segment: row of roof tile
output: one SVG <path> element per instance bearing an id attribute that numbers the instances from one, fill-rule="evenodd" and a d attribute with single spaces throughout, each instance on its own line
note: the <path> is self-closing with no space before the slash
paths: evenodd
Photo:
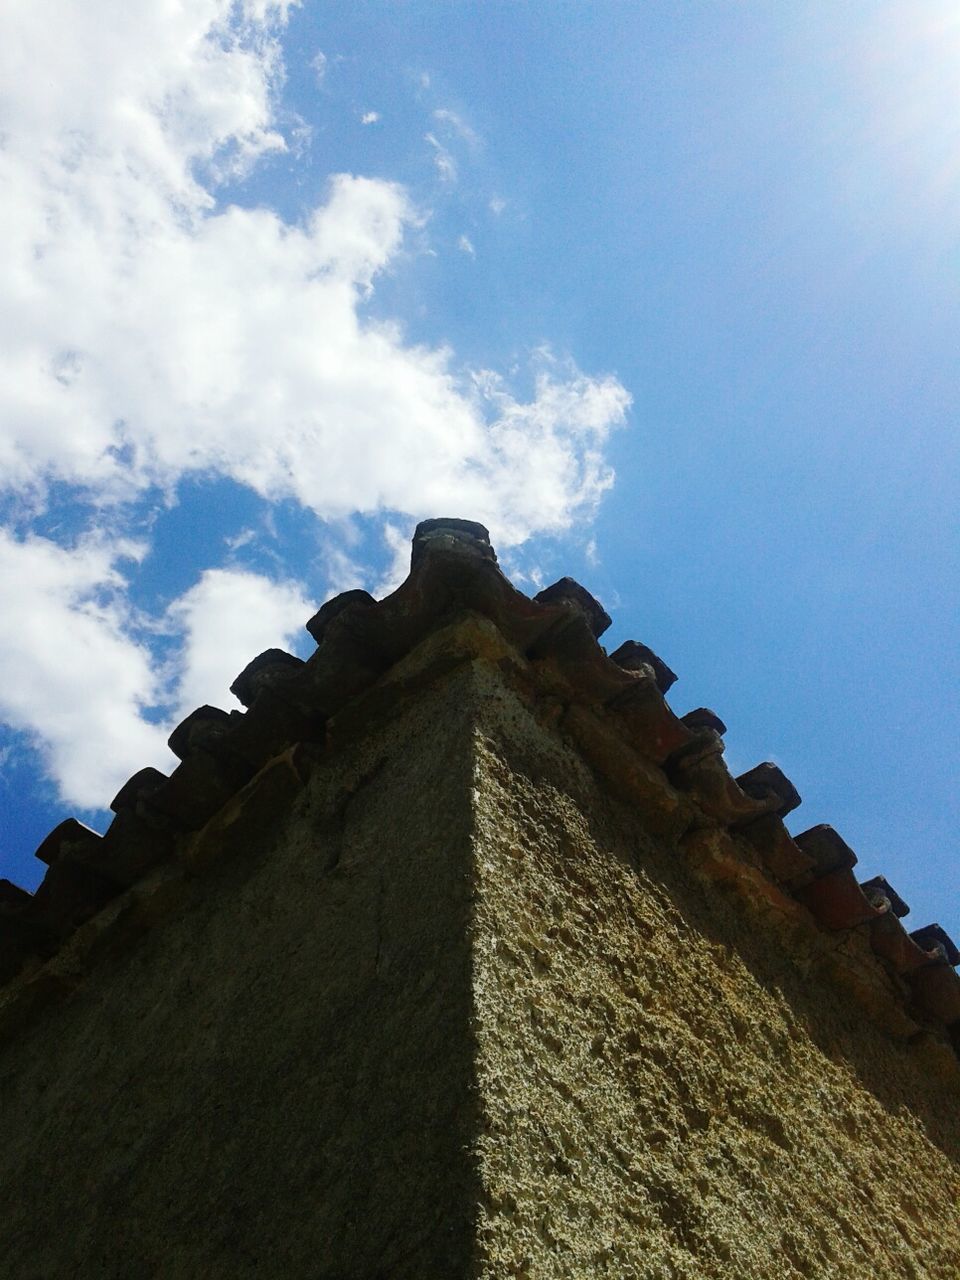
<path id="1" fill-rule="evenodd" d="M 486 616 L 529 665 L 550 668 L 571 701 L 589 707 L 617 737 L 615 751 L 636 758 L 648 796 L 657 792 L 670 798 L 674 835 L 696 824 L 712 823 L 729 830 L 777 888 L 807 909 L 822 931 L 866 931 L 877 963 L 895 981 L 909 1014 L 944 1030 L 960 1053 L 960 952 L 938 923 L 908 933 L 901 921 L 910 908 L 881 875 L 860 884 L 853 872 L 858 858 L 833 828 L 823 824 L 791 836 L 782 820 L 801 804 L 797 790 L 777 766 L 767 761 L 734 779 L 723 761 L 724 723 L 713 711 L 701 707 L 678 718 L 663 698 L 678 677 L 648 646 L 629 640 L 608 656 L 598 643 L 611 619 L 588 591 L 567 577 L 530 599 L 515 589 L 500 571 L 486 528 L 468 520 L 438 519 L 421 523 L 414 537 L 410 577 L 380 603 L 364 591 L 351 591 L 327 601 L 306 625 L 318 648 L 307 661 L 273 648 L 255 658 L 230 686 L 245 712 L 201 706 L 177 725 L 168 743 L 180 762 L 169 776 L 149 767 L 131 776 L 110 803 L 114 818 L 103 836 L 70 817 L 53 829 L 35 852 L 48 870 L 34 895 L 0 879 L 0 984 L 44 965 L 74 930 L 159 864 L 168 860 L 268 763 L 295 743 L 313 744 L 319 752 L 336 749 L 329 729 L 339 713 L 437 628 L 466 612 Z M 595 764 L 610 761 L 610 747 L 597 748 L 581 714 L 562 721 Z"/>

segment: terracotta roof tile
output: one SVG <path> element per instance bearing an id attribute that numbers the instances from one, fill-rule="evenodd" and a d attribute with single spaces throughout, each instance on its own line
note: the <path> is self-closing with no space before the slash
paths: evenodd
<path id="1" fill-rule="evenodd" d="M 954 966 L 960 963 L 960 951 L 950 937 L 946 933 L 939 924 L 934 923 L 912 932 L 910 936 L 920 947 L 929 952 L 936 952 L 944 958 L 950 965 Z"/>
<path id="2" fill-rule="evenodd" d="M 611 660 L 627 670 L 635 670 L 642 665 L 647 665 L 652 669 L 660 691 L 665 694 L 679 678 L 662 659 L 647 646 L 636 641 L 628 640 L 611 654 Z"/>
<path id="3" fill-rule="evenodd" d="M 440 517 L 425 520 L 419 523 L 414 534 L 411 551 L 411 572 L 417 569 L 428 552 L 437 550 L 465 553 L 497 563 L 496 554 L 491 544 L 488 529 L 480 523 L 453 517 Z"/>
<path id="4" fill-rule="evenodd" d="M 821 875 L 841 869 L 848 869 L 853 867 L 859 862 L 855 853 L 829 824 L 820 824 L 794 836 L 795 841 L 814 861 L 816 874 Z"/>
<path id="5" fill-rule="evenodd" d="M 910 908 L 883 876 L 878 875 L 869 880 L 862 883 L 861 888 L 873 905 L 892 911 L 897 918 L 901 918 L 909 914 Z"/>
<path id="6" fill-rule="evenodd" d="M 328 626 L 344 609 L 370 607 L 376 604 L 374 597 L 364 590 L 357 589 L 342 593 L 325 602 L 305 625 L 307 630 L 318 646 L 322 643 Z"/>
<path id="7" fill-rule="evenodd" d="M 264 690 L 281 685 L 291 677 L 293 673 L 303 666 L 303 660 L 278 648 L 272 648 L 263 652 L 250 662 L 236 678 L 230 686 L 230 690 L 245 708 L 250 708 Z"/>
<path id="8" fill-rule="evenodd" d="M 797 790 L 778 766 L 771 762 L 763 762 L 737 778 L 737 784 L 747 794 L 759 800 L 775 797 L 777 801 L 774 810 L 782 819 L 801 804 L 801 798 Z"/>
<path id="9" fill-rule="evenodd" d="M 541 591 L 534 597 L 537 602 L 547 604 L 567 604 L 579 609 L 585 617 L 595 638 L 599 638 L 612 624 L 612 620 L 596 599 L 584 588 L 570 577 L 564 577 Z"/>
<path id="10" fill-rule="evenodd" d="M 889 963 L 897 974 L 906 975 L 931 962 L 931 956 L 907 932 L 896 916 L 891 912 L 884 912 L 871 923 L 870 930 L 871 945 L 876 954 Z"/>
<path id="11" fill-rule="evenodd" d="M 738 834 L 758 851 L 763 865 L 776 880 L 790 888 L 797 889 L 810 882 L 816 865 L 813 858 L 800 847 L 789 833 L 782 819 L 775 814 L 768 814 L 740 827 Z"/>
<path id="12" fill-rule="evenodd" d="M 81 848 L 101 839 L 100 834 L 71 816 L 58 824 L 44 839 L 35 851 L 35 856 L 41 861 L 49 865 L 57 863 L 64 857 L 76 852 L 77 848 Z"/>
<path id="13" fill-rule="evenodd" d="M 167 781 L 167 775 L 152 767 L 146 767 L 133 775 L 120 789 L 110 803 L 110 809 L 115 813 L 135 808 L 140 801 L 147 798 Z"/>
<path id="14" fill-rule="evenodd" d="M 727 727 L 717 714 L 710 709 L 701 707 L 686 713 L 680 717 L 683 723 L 692 729 L 710 729 L 722 736 L 727 732 Z"/>
<path id="15" fill-rule="evenodd" d="M 796 898 L 811 911 L 820 924 L 830 930 L 849 929 L 868 922 L 883 914 L 882 910 L 872 904 L 862 890 L 850 868 L 841 867 L 818 877 L 809 884 L 796 890 Z"/>
<path id="16" fill-rule="evenodd" d="M 229 714 L 209 705 L 195 710 L 173 731 L 169 743 L 181 762 L 169 777 L 151 768 L 135 773 L 113 799 L 114 819 L 103 837 L 71 818 L 58 825 L 36 850 L 49 869 L 35 896 L 0 880 L 0 982 L 8 982 L 24 966 L 43 964 L 68 934 L 143 876 L 192 865 L 210 854 L 198 832 L 242 790 L 269 785 L 293 796 L 315 761 L 384 713 L 401 682 L 381 678 L 428 638 L 465 635 L 485 653 L 495 652 L 504 672 L 555 709 L 553 721 L 616 796 L 633 807 L 651 830 L 683 847 L 707 847 L 711 830 L 723 849 L 705 856 L 717 876 L 731 883 L 742 877 L 744 899 L 789 916 L 793 939 L 802 925 L 814 937 L 829 935 L 835 973 L 842 974 L 845 953 L 878 968 L 876 989 L 900 1004 L 883 1023 L 892 1029 L 927 1025 L 960 1050 L 960 951 L 938 924 L 907 933 L 900 921 L 908 906 L 881 875 L 859 885 L 853 875 L 857 854 L 825 823 L 791 837 L 782 819 L 800 803 L 800 794 L 778 766 L 767 761 L 734 779 L 723 760 L 725 724 L 705 707 L 676 716 L 663 697 L 678 677 L 649 647 L 629 640 L 608 657 L 597 642 L 610 619 L 589 591 L 564 577 L 531 600 L 504 578 L 484 526 L 466 520 L 440 519 L 422 522 L 415 533 L 410 577 L 379 603 L 364 591 L 349 591 L 325 603 L 306 625 L 318 647 L 306 662 L 275 648 L 257 656 L 231 686 L 248 710 Z M 850 975 L 850 999 L 865 989 L 860 970 Z M 59 989 L 54 981 L 30 991 Z"/>
<path id="17" fill-rule="evenodd" d="M 169 749 L 180 759 L 184 760 L 199 749 L 207 749 L 216 740 L 222 737 L 230 726 L 230 715 L 222 709 L 207 705 L 203 705 L 192 712 L 173 730 L 168 740 Z"/>

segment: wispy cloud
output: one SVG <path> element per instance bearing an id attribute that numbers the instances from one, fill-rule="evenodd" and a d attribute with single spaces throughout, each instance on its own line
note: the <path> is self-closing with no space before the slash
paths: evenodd
<path id="1" fill-rule="evenodd" d="M 472 257 L 476 257 L 476 252 L 475 247 L 472 242 L 466 234 L 461 234 L 458 240 L 458 248 L 464 253 Z"/>
<path id="2" fill-rule="evenodd" d="M 466 142 L 474 149 L 478 149 L 481 144 L 481 139 L 474 129 L 463 119 L 461 115 L 449 108 L 439 108 L 433 111 L 433 117 L 436 122 Z"/>
<path id="3" fill-rule="evenodd" d="M 434 162 L 441 181 L 448 184 L 452 184 L 456 182 L 458 174 L 457 165 L 451 153 L 437 138 L 434 134 L 428 132 L 423 138 L 434 150 Z"/>
<path id="4" fill-rule="evenodd" d="M 376 111 L 367 111 L 361 115 L 361 123 L 364 125 L 369 125 L 379 122 L 381 118 L 380 113 Z"/>
<path id="5" fill-rule="evenodd" d="M 230 551 L 237 551 L 254 543 L 258 539 L 258 534 L 256 530 L 248 527 L 241 530 L 233 535 L 228 536 L 224 539 L 224 543 Z"/>

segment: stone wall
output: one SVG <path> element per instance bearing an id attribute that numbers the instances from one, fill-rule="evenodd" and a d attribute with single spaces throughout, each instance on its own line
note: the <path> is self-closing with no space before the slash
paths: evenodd
<path id="1" fill-rule="evenodd" d="M 960 1275 L 960 1091 L 947 1058 L 940 1074 L 918 1045 L 891 1039 L 825 972 L 809 973 L 813 951 L 789 946 L 691 858 L 685 845 L 651 837 L 640 815 L 610 798 L 579 756 L 539 723 L 531 708 L 502 688 L 486 700 L 477 757 L 478 905 L 475 950 L 483 1208 L 479 1237 L 483 1277 L 586 1277 L 769 1280 L 773 1277 L 939 1277 Z"/>
<path id="2" fill-rule="evenodd" d="M 114 799 L 115 819 L 104 838 L 66 821 L 37 850 L 50 869 L 34 897 L 0 882 L 0 1241 L 5 1278 L 299 1276 L 307 1280 L 593 1280 L 776 1280 L 960 1276 L 960 989 L 954 945 L 936 925 L 908 934 L 898 920 L 904 906 L 886 882 L 856 883 L 853 853 L 829 826 L 790 836 L 782 820 L 800 796 L 770 763 L 733 780 L 722 760 L 722 722 L 705 708 L 677 717 L 662 697 L 674 674 L 644 646 L 629 641 L 610 659 L 596 643 L 607 616 L 579 585 L 563 579 L 532 602 L 509 586 L 480 527 L 441 520 L 420 527 L 410 579 L 382 603 L 356 591 L 325 605 L 309 625 L 319 649 L 306 663 L 270 650 L 235 682 L 245 714 L 199 708 L 170 739 L 181 762 L 169 778 L 142 769 Z"/>
<path id="3" fill-rule="evenodd" d="M 194 844 L 191 870 L 144 888 L 135 925 L 101 921 L 102 955 L 58 958 L 64 972 L 82 962 L 86 976 L 68 998 L 38 1011 L 0 1050 L 0 1270 L 7 1280 L 288 1277 L 334 1280 L 467 1275 L 477 1194 L 468 1150 L 475 1128 L 469 950 L 470 769 L 462 690 L 455 680 L 408 705 L 390 725 L 340 750 L 334 763 L 308 769 L 304 784 L 282 764 L 261 774 Z"/>

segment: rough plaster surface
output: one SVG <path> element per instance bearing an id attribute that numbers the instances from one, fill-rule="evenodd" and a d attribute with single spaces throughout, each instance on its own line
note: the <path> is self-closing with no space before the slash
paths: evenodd
<path id="1" fill-rule="evenodd" d="M 960 1125 L 955 1077 L 937 1077 L 820 975 L 806 979 L 775 932 L 751 924 L 737 898 L 702 883 L 674 839 L 650 836 L 642 815 L 616 800 L 553 726 L 558 708 L 488 634 L 469 642 L 486 657 L 468 664 L 440 636 L 335 725 L 336 748 L 294 786 L 284 767 L 268 771 L 211 825 L 194 850 L 175 910 L 124 949 L 100 956 L 67 1002 L 41 1011 L 0 1049 L 0 1253 L 5 1278 L 300 1276 L 310 1280 L 640 1278 L 946 1277 L 960 1275 Z"/>
<path id="2" fill-rule="evenodd" d="M 484 1195 L 479 1237 L 482 1276 L 558 1280 L 562 1277 L 672 1278 L 939 1277 L 960 1275 L 960 1111 L 956 1086 L 921 1070 L 909 1051 L 874 1027 L 847 993 L 802 978 L 775 935 L 753 933 L 738 901 L 699 885 L 677 852 L 645 835 L 642 821 L 604 797 L 578 760 L 502 689 L 486 699 L 476 764 L 478 884 L 475 947 L 477 1054 L 483 1116 L 479 1148 Z"/>
<path id="3" fill-rule="evenodd" d="M 232 824 L 226 854 L 197 879 L 180 910 L 116 961 L 93 970 L 69 1003 L 47 1011 L 0 1051 L 0 1270 L 5 1280 L 290 1277 L 335 1280 L 465 1275 L 468 1266 L 475 1187 L 465 1151 L 472 1129 L 468 931 L 471 780 L 463 692 L 455 680 L 421 698 L 397 721 L 316 771 L 290 813 L 261 801 Z"/>

